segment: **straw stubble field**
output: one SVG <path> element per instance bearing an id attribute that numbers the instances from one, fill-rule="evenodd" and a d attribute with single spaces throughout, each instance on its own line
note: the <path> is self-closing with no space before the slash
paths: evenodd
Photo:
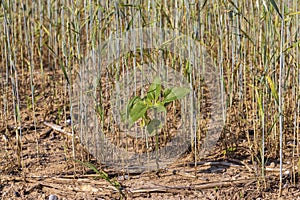
<path id="1" fill-rule="evenodd" d="M 195 164 L 193 154 L 189 151 L 168 167 L 159 171 L 128 174 L 117 171 L 111 167 L 106 167 L 97 163 L 94 157 L 87 153 L 86 149 L 77 142 L 75 149 L 76 159 L 94 164 L 99 170 L 103 170 L 109 175 L 109 179 L 120 183 L 120 192 L 105 180 L 100 178 L 92 169 L 74 161 L 72 153 L 72 138 L 65 133 L 70 133 L 71 129 L 64 116 L 60 114 L 65 104 L 64 93 L 63 89 L 56 89 L 54 94 L 53 88 L 61 88 L 64 82 L 58 72 L 54 75 L 50 72 L 45 72 L 44 77 L 36 74 L 36 94 L 43 90 L 44 95 L 36 98 L 36 123 L 31 118 L 32 114 L 25 103 L 20 104 L 22 109 L 20 115 L 22 124 L 21 167 L 18 163 L 18 144 L 16 144 L 16 134 L 18 130 L 13 125 L 13 117 L 9 118 L 7 125 L 1 124 L 1 132 L 3 136 L 1 140 L 1 199 L 48 199 L 49 195 L 54 194 L 61 199 L 120 199 L 122 192 L 127 198 L 154 199 L 244 199 L 278 198 L 279 166 L 278 160 L 274 159 L 267 160 L 265 179 L 261 178 L 258 162 L 252 162 L 245 138 L 240 137 L 235 149 L 224 151 L 225 147 L 221 139 L 211 155 Z M 296 173 L 296 185 L 292 184 L 293 163 L 284 162 L 284 187 L 282 199 L 294 199 L 298 197 L 298 178 Z M 28 75 L 23 74 L 24 79 L 20 79 L 20 102 L 25 102 L 30 92 L 28 85 Z M 38 152 L 37 154 L 36 132 L 38 136 Z M 50 82 L 43 82 L 45 75 Z M 54 125 L 60 125 L 56 130 Z M 52 80 L 56 80 L 54 87 Z M 48 85 L 44 89 L 42 84 Z M 287 151 L 285 155 L 292 155 Z M 65 116 L 69 114 L 68 109 Z"/>
<path id="2" fill-rule="evenodd" d="M 1 2 L 0 19 L 1 23 L 0 76 L 1 93 L 0 106 L 0 199 L 54 199 L 54 194 L 60 199 L 263 199 L 300 199 L 299 180 L 299 79 L 299 1 L 291 0 L 278 4 L 274 1 L 193 1 L 189 2 L 176 0 L 169 3 L 165 1 L 99 1 L 50 1 Z M 84 77 L 83 68 L 87 55 L 97 55 L 98 48 L 109 38 L 117 37 L 130 29 L 155 27 L 179 32 L 191 38 L 194 43 L 204 47 L 218 75 L 217 81 L 202 85 L 202 80 L 210 77 L 201 77 L 192 61 L 160 46 L 144 50 L 137 48 L 120 56 L 103 67 L 104 71 L 94 92 L 97 99 L 97 126 L 115 145 L 136 153 L 151 151 L 165 146 L 175 137 L 184 117 L 180 111 L 187 107 L 180 99 L 164 104 L 167 124 L 148 141 L 136 137 L 134 132 L 129 136 L 122 132 L 122 128 L 111 115 L 114 111 L 111 99 L 118 82 L 142 69 L 145 63 L 160 69 L 164 66 L 168 66 L 185 78 L 193 91 L 194 96 L 200 97 L 195 110 L 188 113 L 197 114 L 194 120 L 197 127 L 194 135 L 189 135 L 189 148 L 172 163 L 158 170 L 127 173 L 99 161 L 97 154 L 91 152 L 91 146 L 81 144 L 80 140 L 84 141 L 87 133 L 68 121 L 76 108 L 72 103 L 72 87 L 77 77 Z M 219 106 L 213 101 L 212 92 L 205 87 L 215 85 L 225 103 L 221 111 L 227 111 L 217 119 L 225 122 L 217 142 L 206 157 L 199 157 L 199 151 L 208 132 L 207 119 L 212 116 L 211 109 Z M 131 98 L 148 92 L 152 85 L 136 83 L 126 98 Z M 136 119 L 139 124 L 149 125 L 154 114 Z M 193 50 L 190 44 L 181 48 L 190 55 Z M 115 46 L 118 53 L 124 47 Z M 140 46 L 139 40 L 132 45 Z M 160 90 L 158 96 L 165 96 Z M 96 138 L 95 133 L 88 137 Z M 114 58 L 108 54 L 106 58 Z M 92 56 L 89 60 L 97 60 Z M 167 90 L 165 85 L 161 90 Z"/>

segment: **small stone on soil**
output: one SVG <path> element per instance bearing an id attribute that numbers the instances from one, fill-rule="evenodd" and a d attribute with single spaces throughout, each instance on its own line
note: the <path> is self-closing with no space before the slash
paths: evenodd
<path id="1" fill-rule="evenodd" d="M 49 194 L 49 200 L 58 200 L 58 197 L 55 195 L 51 194 L 50 196 Z"/>

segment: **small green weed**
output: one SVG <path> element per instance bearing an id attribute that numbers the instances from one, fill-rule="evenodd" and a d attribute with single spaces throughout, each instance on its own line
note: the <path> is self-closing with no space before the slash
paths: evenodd
<path id="1" fill-rule="evenodd" d="M 121 184 L 117 181 L 111 179 L 106 172 L 102 171 L 100 171 L 91 163 L 87 162 L 83 162 L 79 160 L 75 159 L 74 161 L 83 165 L 94 171 L 99 177 L 100 178 L 107 181 L 108 183 L 116 189 L 123 198 L 126 198 L 125 194 L 122 192 L 121 188 Z"/>
<path id="2" fill-rule="evenodd" d="M 145 97 L 136 96 L 132 97 L 127 104 L 126 109 L 122 114 L 123 121 L 127 121 L 130 127 L 141 118 L 141 126 L 146 127 L 149 134 L 152 135 L 154 131 L 161 127 L 162 125 L 160 120 L 156 118 L 156 114 L 163 112 L 167 113 L 166 107 L 169 103 L 182 98 L 190 92 L 190 88 L 178 87 L 174 87 L 170 88 L 162 89 L 161 81 L 159 77 L 155 77 L 153 82 L 150 86 Z M 152 120 L 149 116 L 149 111 L 154 109 L 155 113 L 155 116 Z"/>

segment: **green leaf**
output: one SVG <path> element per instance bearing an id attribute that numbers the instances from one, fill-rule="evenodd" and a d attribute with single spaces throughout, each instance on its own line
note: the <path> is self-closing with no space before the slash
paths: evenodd
<path id="1" fill-rule="evenodd" d="M 266 77 L 269 84 L 269 86 L 271 90 L 271 92 L 274 97 L 277 104 L 279 104 L 279 99 L 277 90 L 275 85 L 270 76 L 268 76 Z"/>
<path id="2" fill-rule="evenodd" d="M 274 8 L 280 17 L 282 20 L 283 18 L 276 3 L 274 0 L 270 0 L 271 3 Z"/>
<path id="3" fill-rule="evenodd" d="M 68 84 L 70 84 L 70 83 L 67 73 L 65 66 L 61 63 L 63 62 L 60 62 L 60 68 L 61 68 L 66 79 Z"/>
<path id="4" fill-rule="evenodd" d="M 130 111 L 136 102 L 141 101 L 141 98 L 137 96 L 134 96 L 134 97 L 130 99 L 127 105 L 126 110 L 127 108 L 126 112 L 127 116 L 126 116 L 128 119 Z"/>
<path id="5" fill-rule="evenodd" d="M 155 100 L 154 101 L 156 102 L 160 95 L 161 91 L 161 82 L 159 78 L 160 77 L 155 77 L 152 84 L 150 86 L 147 93 L 147 98 L 151 101 Z"/>
<path id="6" fill-rule="evenodd" d="M 256 96 L 259 108 L 259 112 L 262 117 L 264 115 L 264 111 L 263 107 L 262 98 L 261 91 L 260 93 L 258 89 L 255 89 Z"/>
<path id="7" fill-rule="evenodd" d="M 178 99 L 180 99 L 187 95 L 190 91 L 190 89 L 189 88 L 177 87 L 173 87 L 169 93 L 168 91 L 168 93 L 165 97 L 163 101 L 164 103 L 168 103 L 174 101 Z"/>
<path id="8" fill-rule="evenodd" d="M 163 93 L 163 97 L 165 98 L 171 93 L 171 89 L 170 88 L 166 88 L 168 89 L 165 89 Z"/>
<path id="9" fill-rule="evenodd" d="M 111 184 L 109 177 L 107 173 L 103 171 L 99 171 L 92 163 L 87 162 L 83 162 L 79 160 L 75 159 L 73 160 L 89 168 L 95 172 L 95 173 L 99 175 L 99 177 L 110 182 Z"/>
<path id="10" fill-rule="evenodd" d="M 120 183 L 116 181 L 112 181 L 107 173 L 103 171 L 99 171 L 92 163 L 87 162 L 83 162 L 79 160 L 75 159 L 74 160 L 74 161 L 83 165 L 89 168 L 95 172 L 95 173 L 99 175 L 100 178 L 105 180 L 111 185 L 117 189 L 120 193 L 120 194 L 124 195 L 123 194 L 120 190 L 121 183 L 120 185 Z"/>
<path id="11" fill-rule="evenodd" d="M 144 101 L 139 98 L 135 100 L 133 105 L 132 106 L 129 110 L 129 126 L 131 126 L 139 119 L 144 116 L 148 108 L 148 106 Z"/>
<path id="12" fill-rule="evenodd" d="M 137 102 L 142 101 L 142 100 L 139 96 L 135 96 L 131 98 L 127 104 L 126 109 L 125 111 L 121 113 L 122 120 L 124 121 L 128 121 L 130 117 L 130 113 L 131 113 L 134 106 Z"/>
<path id="13" fill-rule="evenodd" d="M 133 105 L 137 102 L 141 100 L 142 99 L 138 96 L 134 96 L 133 99 L 132 97 L 128 103 L 128 107 L 130 108 L 134 106 Z"/>
<path id="14" fill-rule="evenodd" d="M 160 103 L 154 105 L 153 108 L 156 109 L 157 114 L 158 113 L 163 112 L 167 112 L 166 108 L 165 107 L 162 102 L 158 102 Z"/>
<path id="15" fill-rule="evenodd" d="M 155 118 L 156 119 L 151 120 L 147 126 L 147 130 L 150 135 L 152 135 L 153 132 L 159 128 L 160 128 L 161 124 L 161 121 Z"/>

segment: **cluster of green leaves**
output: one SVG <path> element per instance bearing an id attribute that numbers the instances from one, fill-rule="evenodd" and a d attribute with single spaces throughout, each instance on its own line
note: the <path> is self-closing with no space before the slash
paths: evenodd
<path id="1" fill-rule="evenodd" d="M 161 81 L 159 77 L 155 77 L 147 92 L 147 93 L 144 97 L 136 96 L 130 99 L 126 107 L 126 111 L 123 114 L 123 119 L 126 120 L 130 127 L 141 118 L 141 126 L 143 127 L 147 126 L 147 130 L 150 135 L 158 128 L 161 128 L 162 125 L 159 119 L 155 118 L 151 120 L 148 114 L 150 110 L 154 110 L 156 114 L 163 112 L 167 112 L 166 106 L 170 103 L 177 100 L 182 98 L 190 92 L 190 88 L 180 87 L 174 87 L 163 89 Z"/>

